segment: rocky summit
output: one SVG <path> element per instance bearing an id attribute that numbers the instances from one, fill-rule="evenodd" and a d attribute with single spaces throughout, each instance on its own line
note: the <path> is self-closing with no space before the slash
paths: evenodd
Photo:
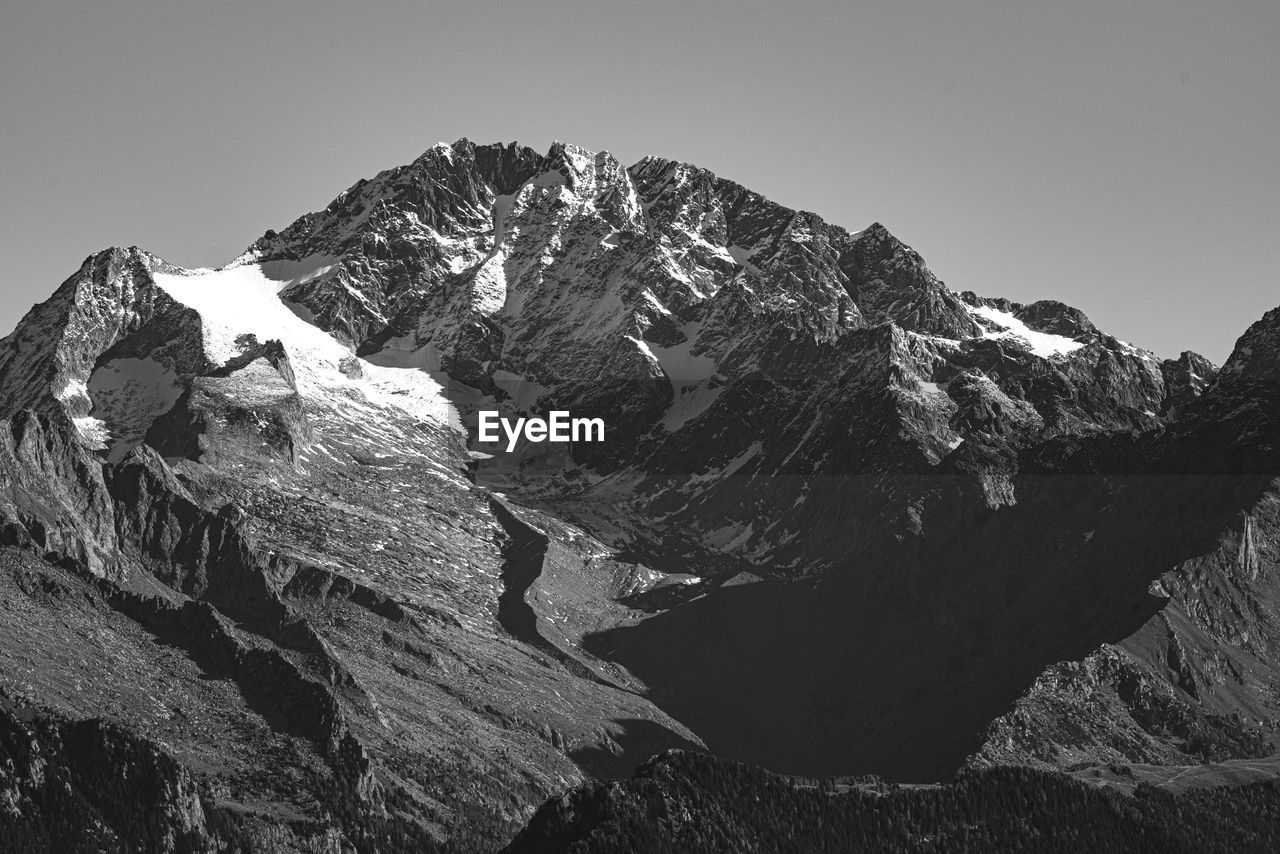
<path id="1" fill-rule="evenodd" d="M 223 269 L 182 269 L 136 247 L 93 254 L 0 345 L 0 850 L 350 852 L 529 850 L 754 850 L 790 836 L 722 797 L 791 804 L 767 814 L 802 825 L 816 791 L 864 801 L 913 782 L 998 829 L 1018 807 L 1010 792 L 1043 785 L 1049 804 L 1081 803 L 1112 841 L 1162 825 L 1168 797 L 1198 797 L 1178 815 L 1219 816 L 1235 795 L 1261 803 L 1280 764 L 1280 308 L 1253 324 L 1221 370 L 1194 352 L 1167 360 L 1099 330 L 1081 310 L 1050 299 L 1028 304 L 948 289 L 916 252 L 877 222 L 857 232 L 782 206 L 699 167 L 651 156 L 627 168 L 610 155 L 556 142 L 549 151 L 457 141 L 354 185 L 326 207 L 262 237 Z M 479 418 L 548 419 L 555 411 L 604 423 L 603 441 L 480 441 Z M 1268 813 L 1232 830 L 1233 850 L 1273 850 Z M 906 824 L 885 850 L 905 850 L 942 830 Z M 879 819 L 829 818 L 842 840 Z"/>

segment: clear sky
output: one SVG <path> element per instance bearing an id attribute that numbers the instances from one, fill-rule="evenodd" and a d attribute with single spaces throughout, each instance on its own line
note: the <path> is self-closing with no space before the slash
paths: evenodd
<path id="1" fill-rule="evenodd" d="M 1168 356 L 1190 347 L 1220 363 L 1244 328 L 1280 299 L 1280 0 L 1125 2 L 1121 0 L 892 0 L 885 2 L 449 2 L 241 0 L 45 0 L 7 3 L 0 13 L 0 253 L 3 260 L 0 334 L 34 302 L 43 299 L 92 252 L 110 245 L 138 245 L 186 267 L 224 264 L 263 232 L 320 207 L 359 178 L 411 160 L 439 140 L 519 141 L 544 150 L 555 138 L 613 152 L 627 163 L 655 153 L 696 163 L 790 206 L 811 210 L 855 230 L 877 219 L 918 250 L 950 287 L 1023 301 L 1052 297 L 1078 306 L 1107 331 Z"/>

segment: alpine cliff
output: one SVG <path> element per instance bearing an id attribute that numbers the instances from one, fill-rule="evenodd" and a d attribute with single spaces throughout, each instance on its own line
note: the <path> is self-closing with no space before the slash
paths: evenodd
<path id="1" fill-rule="evenodd" d="M 1221 370 L 1191 351 L 1164 361 L 1095 327 L 1081 310 L 1050 299 L 1028 304 L 947 289 L 915 251 L 877 223 L 854 233 L 691 165 L 649 156 L 628 169 L 611 156 L 556 142 L 548 152 L 460 140 L 354 185 L 324 209 L 264 235 L 225 268 L 185 270 L 135 247 L 94 254 L 0 344 L 0 844 L 6 850 L 351 851 L 562 850 L 602 823 L 654 821 L 656 847 L 684 843 L 662 812 L 684 797 L 724 832 L 704 850 L 738 850 L 764 832 L 701 790 L 712 777 L 807 810 L 785 778 L 721 761 L 751 762 L 778 774 L 920 783 L 960 779 L 943 799 L 977 798 L 997 827 L 1006 791 L 1034 782 L 1134 833 L 1160 824 L 1165 805 L 1110 812 L 1138 780 L 1171 790 L 1243 782 L 1251 799 L 1280 774 L 1280 374 L 1280 308 L 1253 324 Z M 604 443 L 480 443 L 477 412 L 525 418 L 562 410 L 606 423 Z M 1080 795 L 1071 776 L 1109 787 L 1106 796 Z M 1234 794 L 1194 802 L 1208 816 Z"/>

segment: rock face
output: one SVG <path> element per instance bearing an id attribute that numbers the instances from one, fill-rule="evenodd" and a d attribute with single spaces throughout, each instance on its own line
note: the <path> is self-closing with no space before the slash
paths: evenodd
<path id="1" fill-rule="evenodd" d="M 853 233 L 687 164 L 649 157 L 626 169 L 611 156 L 557 143 L 548 151 L 458 141 L 355 185 L 327 207 L 263 237 L 223 270 L 182 270 L 138 249 L 99 252 L 0 343 L 0 554 L 5 561 L 0 687 L 24 758 L 0 769 L 11 802 L 54 803 L 36 765 L 107 776 L 119 768 L 79 769 L 60 743 L 87 726 L 150 768 L 161 793 L 127 817 L 98 824 L 104 847 L 413 850 L 441 844 L 463 850 L 502 845 L 543 800 L 594 777 L 624 777 L 654 752 L 688 746 L 806 776 L 866 773 L 919 782 L 994 763 L 1063 768 L 1244 762 L 1257 774 L 1274 749 L 1280 676 L 1275 547 L 1280 530 L 1276 311 L 1252 326 L 1221 371 L 1193 352 L 1165 361 L 1099 330 L 1082 311 L 1049 299 L 1026 305 L 951 290 L 880 223 Z M 475 425 L 481 409 L 521 418 L 563 410 L 607 424 L 603 443 L 480 443 Z M 9 810 L 16 838 L 56 849 L 58 837 L 43 806 Z M 78 817 L 117 809 L 90 799 Z"/>
<path id="2" fill-rule="evenodd" d="M 0 750 L 8 768 L 3 792 L 6 821 L 0 839 L 8 850 L 117 850 L 134 846 L 156 851 L 199 850 L 211 837 L 198 783 L 184 767 L 151 744 L 103 721 L 68 722 L 49 716 L 25 712 L 0 701 Z"/>

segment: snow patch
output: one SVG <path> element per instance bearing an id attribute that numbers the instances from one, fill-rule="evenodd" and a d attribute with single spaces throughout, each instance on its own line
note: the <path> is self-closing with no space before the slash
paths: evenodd
<path id="1" fill-rule="evenodd" d="M 501 311 L 507 301 L 508 289 L 505 267 L 505 253 L 501 250 L 497 250 L 476 271 L 472 280 L 472 294 L 471 307 L 480 314 L 491 316 Z"/>
<path id="2" fill-rule="evenodd" d="M 671 383 L 672 393 L 672 402 L 661 423 L 666 430 L 674 432 L 699 416 L 712 406 L 723 390 L 723 386 L 711 388 L 711 382 L 716 370 L 716 360 L 711 356 L 691 354 L 697 343 L 702 324 L 694 322 L 682 326 L 681 331 L 685 337 L 685 342 L 673 346 L 656 348 L 649 350 Z"/>
<path id="3" fill-rule="evenodd" d="M 443 424 L 459 424 L 457 414 L 443 394 L 442 386 L 426 373 L 414 367 L 387 366 L 361 359 L 360 378 L 351 378 L 341 365 L 356 359 L 350 350 L 291 310 L 278 296 L 282 282 L 268 274 L 286 272 L 293 276 L 284 286 L 299 280 L 299 269 L 316 270 L 326 265 L 313 257 L 309 265 L 299 262 L 299 268 L 283 271 L 260 264 L 248 263 L 218 270 L 152 274 L 158 287 L 200 315 L 205 353 L 211 361 L 223 364 L 246 350 L 249 335 L 261 342 L 280 340 L 289 357 L 301 396 L 328 409 L 366 420 L 373 409 L 392 408 L 419 420 Z"/>
<path id="4" fill-rule="evenodd" d="M 594 156 L 588 151 L 574 144 L 562 144 L 562 150 L 564 158 L 567 164 L 576 174 L 585 175 L 594 168 Z"/>
<path id="5" fill-rule="evenodd" d="M 988 306 L 971 307 L 970 311 L 985 320 L 988 327 L 995 327 L 984 332 L 983 337 L 987 339 L 999 339 L 1016 336 L 1027 341 L 1033 353 L 1044 358 L 1066 355 L 1085 345 L 1063 336 L 1034 331 L 1011 313 Z"/>
<path id="6" fill-rule="evenodd" d="M 262 264 L 243 264 L 219 270 L 153 274 L 156 284 L 177 301 L 193 309 L 201 316 L 206 353 L 213 362 L 224 363 L 245 350 L 238 338 L 250 333 L 262 341 L 277 339 L 288 345 L 292 355 L 308 355 L 321 362 L 347 355 L 347 351 L 323 331 L 306 323 L 289 309 L 276 294 L 297 279 L 282 280 L 271 278 Z"/>
<path id="7" fill-rule="evenodd" d="M 55 392 L 55 398 L 66 406 L 74 407 L 86 404 L 89 400 L 88 390 L 84 382 L 77 380 L 68 380 L 59 391 Z"/>
<path id="8" fill-rule="evenodd" d="M 643 291 L 643 295 L 647 302 L 655 308 L 662 314 L 666 316 L 671 316 L 670 310 L 647 288 Z"/>
<path id="9" fill-rule="evenodd" d="M 659 364 L 658 360 L 648 343 L 642 339 L 629 335 L 624 336 L 634 343 L 641 353 L 656 364 Z"/>
<path id="10" fill-rule="evenodd" d="M 453 150 L 451 144 L 444 142 L 437 142 L 428 150 L 439 152 L 448 162 L 453 163 Z"/>
<path id="11" fill-rule="evenodd" d="M 72 418 L 73 424 L 78 433 L 90 447 L 96 450 L 105 449 L 111 439 L 111 432 L 105 423 L 97 418 L 89 416 Z"/>

